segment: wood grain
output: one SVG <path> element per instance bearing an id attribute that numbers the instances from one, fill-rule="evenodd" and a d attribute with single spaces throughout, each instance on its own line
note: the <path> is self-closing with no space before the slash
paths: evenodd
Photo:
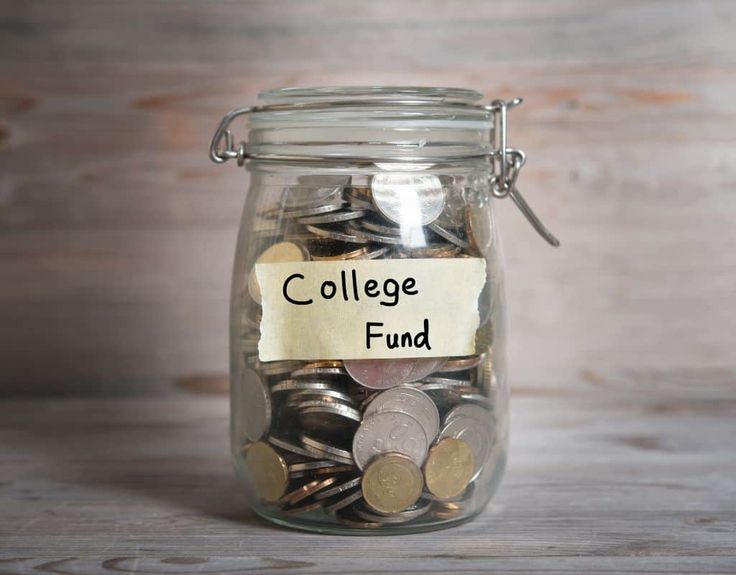
<path id="1" fill-rule="evenodd" d="M 639 395 L 620 388 L 600 388 L 591 382 L 579 393 L 561 391 L 556 395 L 528 390 L 513 401 L 511 457 L 507 477 L 488 510 L 469 525 L 429 534 L 395 537 L 327 537 L 294 532 L 265 524 L 249 511 L 231 468 L 227 438 L 227 405 L 225 395 L 202 396 L 174 389 L 154 398 L 5 399 L 0 406 L 0 573 L 243 573 L 511 573 L 736 573 L 736 463 L 730 438 L 736 437 L 736 398 L 716 382 L 673 394 L 670 386 L 652 385 Z"/>
<path id="2" fill-rule="evenodd" d="M 7 394 L 67 393 L 157 388 L 167 379 L 225 370 L 229 276 L 239 212 L 248 177 L 231 166 L 210 165 L 204 152 L 212 129 L 225 110 L 255 101 L 258 90 L 283 85 L 348 84 L 439 84 L 475 87 L 491 97 L 525 96 L 526 104 L 512 115 L 511 142 L 527 150 L 530 160 L 520 183 L 529 200 L 564 242 L 559 252 L 545 247 L 511 205 L 498 205 L 507 250 L 513 380 L 527 386 L 580 386 L 585 374 L 604 371 L 633 382 L 692 373 L 693 386 L 703 377 L 734 381 L 736 249 L 736 144 L 732 135 L 736 106 L 736 41 L 731 31 L 736 15 L 733 1 L 521 1 L 513 2 L 417 0 L 351 3 L 336 0 L 247 2 L 39 0 L 0 3 L 0 391 Z"/>

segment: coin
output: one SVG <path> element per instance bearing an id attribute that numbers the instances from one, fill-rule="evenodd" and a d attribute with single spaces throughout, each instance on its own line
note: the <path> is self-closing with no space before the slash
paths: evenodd
<path id="1" fill-rule="evenodd" d="M 368 521 L 375 522 L 382 524 L 399 524 L 408 522 L 417 519 L 427 513 L 433 505 L 431 501 L 421 501 L 404 510 L 393 514 L 382 514 L 375 512 L 371 512 L 366 505 L 357 505 L 354 510 L 355 514 L 359 517 Z"/>
<path id="2" fill-rule="evenodd" d="M 408 456 L 420 467 L 423 463 L 428 447 L 428 441 L 421 423 L 415 418 L 409 414 L 397 411 L 377 413 L 364 419 L 353 437 L 353 457 L 359 468 L 364 469 L 368 463 L 374 456 L 388 452 L 396 452 Z"/>
<path id="3" fill-rule="evenodd" d="M 322 457 L 342 463 L 350 464 L 354 463 L 353 455 L 348 451 L 331 445 L 302 433 L 299 437 L 303 447 L 313 456 Z"/>
<path id="4" fill-rule="evenodd" d="M 359 244 L 368 243 L 368 240 L 362 236 L 348 231 L 338 225 L 327 225 L 319 226 L 308 224 L 306 226 L 307 230 L 320 237 L 337 240 L 339 241 Z"/>
<path id="5" fill-rule="evenodd" d="M 433 495 L 441 499 L 449 499 L 460 495 L 468 486 L 475 471 L 475 464 L 473 451 L 468 443 L 461 439 L 447 437 L 442 439 L 430 449 L 424 467 L 424 475 L 427 488 Z"/>
<path id="6" fill-rule="evenodd" d="M 340 211 L 344 205 L 344 202 L 338 201 L 339 202 L 291 210 L 284 210 L 280 216 L 289 220 L 307 218 L 313 216 L 317 216 Z"/>
<path id="7" fill-rule="evenodd" d="M 282 496 L 277 502 L 282 505 L 286 504 L 293 505 L 299 502 L 336 482 L 337 478 L 333 476 L 325 479 L 315 479 Z"/>
<path id="8" fill-rule="evenodd" d="M 429 174 L 405 173 L 384 173 L 374 175 L 371 181 L 371 195 L 373 202 L 384 217 L 393 222 L 408 227 L 414 227 L 426 225 L 434 221 L 441 214 L 445 204 L 445 195 L 439 177 Z"/>
<path id="9" fill-rule="evenodd" d="M 327 362 L 315 362 L 317 363 L 307 364 L 291 373 L 292 378 L 298 378 L 334 376 L 344 376 L 348 374 L 343 367 L 341 362 L 331 362 L 332 366 Z"/>
<path id="10" fill-rule="evenodd" d="M 259 441 L 252 444 L 246 451 L 244 460 L 248 475 L 259 498 L 267 502 L 274 502 L 280 499 L 286 490 L 288 483 L 288 470 L 285 460 L 274 449 L 265 442 Z"/>
<path id="11" fill-rule="evenodd" d="M 448 358 L 440 357 L 438 358 L 420 358 L 415 360 L 415 363 L 410 373 L 404 380 L 404 382 L 414 382 L 422 379 L 434 372 L 440 370 Z"/>
<path id="12" fill-rule="evenodd" d="M 474 456 L 475 466 L 471 480 L 475 480 L 480 473 L 488 458 L 494 439 L 491 430 L 491 413 L 477 405 L 463 404 L 451 409 L 446 419 L 447 423 L 440 433 L 440 438 L 449 437 L 463 440 L 471 447 Z"/>
<path id="13" fill-rule="evenodd" d="M 374 389 L 385 389 L 399 384 L 405 380 L 411 373 L 417 360 L 413 359 L 365 359 L 363 360 L 345 360 L 343 363 L 346 371 L 351 377 L 363 386 Z"/>
<path id="14" fill-rule="evenodd" d="M 322 215 L 316 215 L 305 217 L 300 217 L 298 221 L 302 224 L 328 224 L 360 219 L 366 214 L 366 210 L 348 210 L 346 211 L 335 211 L 335 212 Z"/>
<path id="15" fill-rule="evenodd" d="M 467 206 L 465 216 L 466 227 L 471 246 L 477 254 L 485 256 L 489 254 L 490 248 L 493 242 L 493 234 L 490 208 L 487 204 L 486 206 L 476 207 Z"/>
<path id="16" fill-rule="evenodd" d="M 480 364 L 482 356 L 480 355 L 471 355 L 471 356 L 451 358 L 444 363 L 440 371 L 444 373 L 462 371 L 476 367 Z"/>
<path id="17" fill-rule="evenodd" d="M 271 393 L 288 392 L 296 390 L 303 390 L 319 392 L 333 389 L 329 382 L 305 380 L 287 379 L 279 382 L 271 387 Z"/>
<path id="18" fill-rule="evenodd" d="M 361 416 L 360 412 L 349 406 L 338 403 L 332 403 L 313 401 L 309 401 L 299 407 L 299 421 L 303 428 L 320 436 L 342 436 L 353 433 L 361 421 Z"/>
<path id="19" fill-rule="evenodd" d="M 304 175 L 297 178 L 297 185 L 288 187 L 284 189 L 283 205 L 288 208 L 295 208 L 328 202 L 332 201 L 342 195 L 344 189 L 350 182 L 350 176 L 332 175 Z"/>
<path id="20" fill-rule="evenodd" d="M 334 468 L 340 466 L 340 464 L 330 460 L 309 460 L 311 461 L 293 463 L 288 466 L 289 473 L 297 473 L 307 471 L 311 471 L 328 468 Z"/>
<path id="21" fill-rule="evenodd" d="M 399 411 L 410 415 L 416 419 L 421 425 L 426 437 L 429 442 L 433 441 L 439 431 L 440 420 L 436 405 L 428 395 L 418 389 L 406 386 L 398 386 L 382 392 L 373 398 L 365 410 L 363 417 L 367 419 L 377 413 L 389 411 Z"/>
<path id="22" fill-rule="evenodd" d="M 471 380 L 448 377 L 431 376 L 433 377 L 426 377 L 423 381 L 427 384 L 440 384 L 448 386 L 457 387 L 471 387 Z"/>
<path id="23" fill-rule="evenodd" d="M 362 229 L 353 222 L 348 222 L 346 229 L 348 232 L 360 237 L 366 241 L 382 244 L 397 245 L 401 245 L 403 242 L 403 238 L 392 235 L 384 235 L 364 229 Z"/>
<path id="24" fill-rule="evenodd" d="M 376 457 L 365 469 L 361 485 L 363 497 L 370 508 L 380 513 L 397 513 L 415 504 L 421 495 L 423 483 L 421 471 L 414 461 L 404 455 L 397 453 L 388 453 Z"/>
<path id="25" fill-rule="evenodd" d="M 273 445 L 291 453 L 297 454 L 305 457 L 312 458 L 315 456 L 310 452 L 300 446 L 293 443 L 277 437 L 269 436 L 267 440 Z"/>
<path id="26" fill-rule="evenodd" d="M 398 237 L 401 236 L 401 228 L 397 226 L 387 225 L 380 222 L 378 218 L 374 219 L 370 218 L 361 219 L 360 225 L 367 230 L 373 232 L 386 236 L 394 236 Z"/>
<path id="27" fill-rule="evenodd" d="M 259 361 L 257 357 L 253 357 L 248 360 L 249 365 L 250 365 L 264 375 L 280 375 L 292 372 L 293 371 L 301 366 L 303 362 L 297 361 L 281 361 L 263 362 Z"/>
<path id="28" fill-rule="evenodd" d="M 453 244 L 463 249 L 470 249 L 470 244 L 462 236 L 458 231 L 448 228 L 442 226 L 436 222 L 429 224 L 429 228 L 439 236 Z"/>
<path id="29" fill-rule="evenodd" d="M 362 478 L 358 476 L 321 492 L 315 496 L 316 500 L 326 499 L 343 493 L 351 490 L 360 486 Z"/>
<path id="30" fill-rule="evenodd" d="M 268 430 L 271 423 L 272 411 L 269 393 L 256 372 L 250 369 L 243 368 L 232 390 L 233 412 L 234 416 L 233 423 L 233 429 L 238 442 L 251 441 L 258 441 Z"/>
<path id="31" fill-rule="evenodd" d="M 359 488 L 346 494 L 339 494 L 324 502 L 324 511 L 328 514 L 332 514 L 362 499 L 363 495 L 362 491 Z"/>
<path id="32" fill-rule="evenodd" d="M 273 245 L 260 254 L 256 261 L 256 264 L 263 263 L 300 262 L 309 260 L 309 255 L 301 244 L 293 242 L 281 242 Z M 261 302 L 261 293 L 254 267 L 250 273 L 248 281 L 248 289 L 253 300 L 260 304 Z"/>

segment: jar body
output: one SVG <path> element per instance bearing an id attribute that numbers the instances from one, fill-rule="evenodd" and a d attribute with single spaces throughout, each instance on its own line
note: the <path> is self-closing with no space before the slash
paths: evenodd
<path id="1" fill-rule="evenodd" d="M 250 504 L 258 514 L 283 525 L 322 532 L 367 534 L 417 532 L 467 521 L 482 510 L 495 492 L 505 467 L 508 432 L 508 402 L 505 349 L 505 301 L 501 248 L 494 217 L 488 165 L 482 158 L 420 165 L 370 163 L 257 161 L 250 163 L 251 182 L 241 223 L 234 268 L 231 309 L 231 428 L 233 461 Z M 383 316 L 411 323 L 405 332 L 395 333 L 395 348 L 381 358 L 339 352 L 350 338 L 379 346 L 392 341 L 378 321 L 367 330 L 361 310 L 368 302 Z M 442 355 L 455 344 L 455 328 L 431 315 L 439 312 L 477 319 L 459 327 L 461 335 L 470 330 L 471 348 L 461 355 Z M 416 309 L 402 310 L 408 300 L 431 291 L 426 320 Z M 354 325 L 329 319 L 337 300 L 344 306 Z M 466 270 L 482 270 L 482 279 L 473 292 Z M 266 273 L 273 268 L 292 280 L 274 283 Z M 291 325 L 293 314 L 311 313 L 307 324 Z M 270 309 L 276 303 L 286 306 L 286 317 Z M 306 287 L 312 269 L 318 275 L 310 292 Z M 457 305 L 458 292 L 476 299 Z M 380 275 L 386 268 L 397 277 L 394 283 Z"/>

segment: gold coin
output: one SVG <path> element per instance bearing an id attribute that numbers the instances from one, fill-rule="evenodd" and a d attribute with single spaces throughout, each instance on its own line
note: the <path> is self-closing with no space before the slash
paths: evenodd
<path id="1" fill-rule="evenodd" d="M 363 496 L 367 504 L 377 512 L 388 514 L 400 512 L 414 504 L 421 495 L 423 484 L 421 470 L 409 457 L 396 453 L 386 453 L 376 457 L 366 467 L 361 484 Z"/>
<path id="2" fill-rule="evenodd" d="M 471 447 L 464 440 L 447 437 L 443 439 L 430 449 L 424 466 L 425 482 L 430 493 L 440 499 L 449 499 L 457 496 L 465 490 L 473 476 L 475 465 L 475 458 Z"/>
<path id="3" fill-rule="evenodd" d="M 256 264 L 263 263 L 301 262 L 309 260 L 309 256 L 304 247 L 297 243 L 293 242 L 281 242 L 273 245 L 266 249 L 256 260 Z M 261 294 L 255 271 L 255 265 L 249 274 L 248 283 L 248 289 L 251 296 L 257 303 L 261 304 Z"/>
<path id="4" fill-rule="evenodd" d="M 250 479 L 258 496 L 266 502 L 274 502 L 280 499 L 286 490 L 288 482 L 288 467 L 285 461 L 273 448 L 263 441 L 258 441 L 249 446 L 245 454 L 245 463 Z"/>

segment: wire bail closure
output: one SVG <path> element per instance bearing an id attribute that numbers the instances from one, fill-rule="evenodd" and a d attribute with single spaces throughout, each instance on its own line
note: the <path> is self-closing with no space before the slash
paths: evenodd
<path id="1" fill-rule="evenodd" d="M 511 101 L 495 100 L 485 108 L 493 114 L 494 119 L 492 136 L 491 140 L 493 149 L 490 155 L 493 173 L 490 184 L 493 196 L 497 198 L 510 197 L 535 230 L 553 247 L 559 247 L 560 242 L 544 225 L 525 200 L 517 188 L 517 182 L 520 170 L 526 164 L 526 154 L 520 149 L 508 147 L 507 142 L 507 111 L 523 103 L 522 98 L 515 98 Z"/>
<path id="2" fill-rule="evenodd" d="M 520 149 L 507 146 L 507 111 L 523 103 L 522 98 L 515 98 L 509 101 L 495 100 L 483 108 L 493 115 L 493 127 L 491 137 L 492 150 L 488 155 L 491 161 L 492 173 L 490 184 L 493 196 L 500 199 L 510 197 L 535 230 L 553 247 L 559 247 L 560 242 L 544 225 L 525 200 L 517 188 L 517 182 L 520 170 L 526 164 L 526 154 Z M 210 142 L 209 156 L 212 161 L 218 164 L 224 163 L 231 159 L 236 159 L 238 166 L 243 166 L 247 158 L 252 156 L 247 153 L 245 141 L 240 141 L 236 147 L 233 132 L 229 129 L 232 121 L 238 117 L 260 110 L 269 109 L 269 105 L 261 107 L 243 107 L 232 110 L 222 118 Z"/>

